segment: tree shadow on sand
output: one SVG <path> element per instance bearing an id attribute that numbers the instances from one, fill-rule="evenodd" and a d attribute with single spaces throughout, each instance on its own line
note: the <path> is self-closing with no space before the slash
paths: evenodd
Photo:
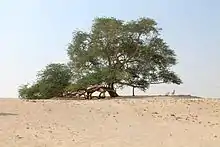
<path id="1" fill-rule="evenodd" d="M 0 116 L 14 116 L 19 114 L 11 113 L 4 113 L 0 112 Z"/>

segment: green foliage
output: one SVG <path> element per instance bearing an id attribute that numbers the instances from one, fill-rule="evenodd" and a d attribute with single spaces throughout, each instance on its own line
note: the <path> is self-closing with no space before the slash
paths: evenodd
<path id="1" fill-rule="evenodd" d="M 87 88 L 87 86 L 95 84 L 104 84 L 113 89 L 116 86 L 121 88 L 125 86 L 131 86 L 134 88 L 138 88 L 144 91 L 152 84 L 168 83 L 179 84 L 183 83 L 178 76 L 171 68 L 177 64 L 176 54 L 161 37 L 160 34 L 161 29 L 157 27 L 157 23 L 153 19 L 147 18 L 142 18 L 135 20 L 126 22 L 115 18 L 96 18 L 93 24 L 90 32 L 76 31 L 73 34 L 73 38 L 68 47 L 67 51 L 70 61 L 68 65 L 60 64 L 50 64 L 44 69 L 37 74 L 37 80 L 35 84 L 31 85 L 24 85 L 19 88 L 19 96 L 22 98 L 50 98 L 62 95 L 64 91 L 75 91 L 79 89 Z M 117 96 L 117 93 L 111 92 L 110 96 Z"/>
<path id="2" fill-rule="evenodd" d="M 19 96 L 22 98 L 29 99 L 33 99 L 50 98 L 58 96 L 62 96 L 62 94 L 65 88 L 70 84 L 71 74 L 69 67 L 63 64 L 48 64 L 45 69 L 41 70 L 37 75 L 37 81 L 35 84 L 28 86 L 29 85 L 24 85 L 20 87 L 19 92 Z"/>
<path id="3" fill-rule="evenodd" d="M 179 84 L 183 83 L 181 80 L 170 68 L 177 63 L 175 53 L 166 43 L 161 37 L 159 33 L 161 29 L 157 27 L 157 23 L 153 19 L 145 18 L 141 18 L 135 21 L 130 21 L 126 22 L 113 18 L 96 18 L 90 32 L 86 32 L 78 31 L 74 32 L 72 41 L 69 45 L 68 50 L 68 54 L 71 61 L 70 64 L 76 80 L 75 82 L 82 85 L 86 85 L 98 83 L 102 83 L 110 85 L 116 84 L 121 86 L 126 85 L 136 87 L 146 91 L 150 84 L 170 83 Z"/>
<path id="4" fill-rule="evenodd" d="M 25 99 L 36 99 L 40 98 L 39 88 L 37 84 L 30 85 L 26 84 L 28 85 L 24 85 L 20 86 L 18 91 L 19 93 L 19 97 Z"/>

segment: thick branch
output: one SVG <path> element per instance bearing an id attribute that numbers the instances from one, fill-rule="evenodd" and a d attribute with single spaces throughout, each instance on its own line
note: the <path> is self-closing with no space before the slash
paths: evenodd
<path id="1" fill-rule="evenodd" d="M 123 82 L 119 82 L 118 84 L 130 86 L 136 88 L 147 88 L 145 86 L 137 85 L 139 86 L 129 83 Z"/>

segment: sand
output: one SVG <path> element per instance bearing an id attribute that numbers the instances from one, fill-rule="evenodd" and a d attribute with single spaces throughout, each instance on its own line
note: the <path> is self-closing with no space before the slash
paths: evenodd
<path id="1" fill-rule="evenodd" d="M 149 98 L 147 99 L 127 99 L 78 101 L 58 100 L 36 101 L 24 101 L 16 99 L 4 99 L 0 100 L 0 147 L 148 147 L 220 147 L 220 101 L 213 99 L 201 99 L 193 100 L 169 98 L 164 99 L 160 98 Z"/>

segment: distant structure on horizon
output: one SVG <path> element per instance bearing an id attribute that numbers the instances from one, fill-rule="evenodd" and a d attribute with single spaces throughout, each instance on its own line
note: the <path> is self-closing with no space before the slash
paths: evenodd
<path id="1" fill-rule="evenodd" d="M 171 95 L 175 95 L 175 89 L 174 89 L 171 94 Z"/>
<path id="2" fill-rule="evenodd" d="M 172 92 L 168 92 L 164 95 L 167 96 L 169 96 L 171 93 L 172 96 L 175 95 L 175 91 L 176 93 L 175 88 Z"/>

